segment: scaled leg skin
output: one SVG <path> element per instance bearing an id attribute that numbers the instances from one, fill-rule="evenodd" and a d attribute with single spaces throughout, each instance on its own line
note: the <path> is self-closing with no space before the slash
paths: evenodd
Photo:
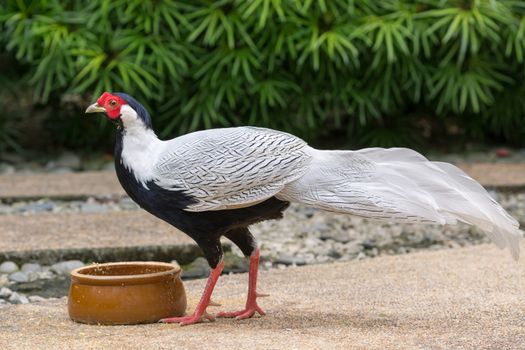
<path id="1" fill-rule="evenodd" d="M 257 248 L 250 257 L 249 276 L 248 294 L 245 309 L 240 311 L 234 312 L 222 312 L 216 315 L 219 317 L 234 317 L 238 319 L 244 319 L 252 317 L 256 312 L 261 315 L 265 315 L 265 313 L 258 305 L 256 301 L 257 297 L 261 297 L 266 295 L 261 295 L 257 293 L 256 288 L 258 271 L 260 252 L 258 248 Z"/>
<path id="2" fill-rule="evenodd" d="M 194 324 L 197 323 L 205 321 L 203 320 L 214 321 L 214 317 L 206 312 L 207 307 L 210 305 L 211 296 L 215 286 L 221 274 L 224 267 L 224 262 L 222 259 L 217 266 L 213 269 L 211 271 L 206 284 L 204 291 L 198 304 L 193 314 L 188 316 L 176 317 L 162 319 L 158 322 L 167 323 L 180 323 L 181 326 Z"/>

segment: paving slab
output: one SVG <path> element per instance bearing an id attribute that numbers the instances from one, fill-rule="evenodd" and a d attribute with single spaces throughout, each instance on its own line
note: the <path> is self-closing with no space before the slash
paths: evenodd
<path id="1" fill-rule="evenodd" d="M 5 175 L 0 177 L 0 198 L 38 198 L 43 197 L 66 198 L 74 198 L 92 196 L 125 195 L 113 171 L 105 172 L 87 172 L 63 174 Z M 489 187 L 525 187 L 525 163 L 468 163 L 458 165 L 464 170 L 483 185 Z"/>
<path id="2" fill-rule="evenodd" d="M 171 260 L 170 256 L 176 253 L 186 255 L 181 263 L 186 263 L 200 253 L 194 241 L 185 234 L 166 223 L 141 210 L 132 211 L 84 214 L 48 213 L 21 215 L 6 215 L 0 216 L 0 261 L 12 260 L 18 263 L 34 260 L 47 264 L 62 260 L 77 259 L 88 261 L 108 261 L 138 259 L 145 259 L 152 256 L 158 259 L 163 256 L 162 260 Z"/>
<path id="3" fill-rule="evenodd" d="M 15 250 L 53 249 L 66 248 L 76 248 L 123 247 L 133 245 L 154 245 L 185 244 L 193 242 L 189 237 L 166 223 L 141 210 L 139 211 L 114 212 L 95 214 L 79 214 L 47 213 L 28 215 L 8 215 L 0 216 L 0 251 Z"/>
<path id="4" fill-rule="evenodd" d="M 468 174 L 486 187 L 499 187 L 503 188 L 510 187 L 525 187 L 525 163 L 463 163 L 457 165 Z"/>
<path id="5" fill-rule="evenodd" d="M 95 196 L 124 195 L 124 191 L 120 185 L 114 172 L 108 171 L 104 172 L 87 172 L 56 174 L 51 173 L 41 174 L 20 174 L 0 176 L 0 198 L 33 198 L 46 197 L 63 198 Z"/>
<path id="6" fill-rule="evenodd" d="M 185 327 L 161 324 L 129 326 L 92 326 L 74 323 L 68 319 L 65 300 L 4 307 L 0 310 L 0 349 L 46 348 L 51 349 L 246 349 L 525 349 L 525 260 L 515 263 L 508 254 L 491 245 L 473 247 L 377 258 L 368 260 L 273 270 L 261 273 L 259 291 L 272 294 L 269 298 L 260 299 L 261 306 L 267 310 L 267 316 L 243 321 L 222 319 L 215 322 Z M 229 310 L 241 307 L 244 303 L 247 275 L 222 276 L 212 298 L 223 305 L 209 311 Z M 186 282 L 189 299 L 190 311 L 196 304 L 205 280 Z"/>

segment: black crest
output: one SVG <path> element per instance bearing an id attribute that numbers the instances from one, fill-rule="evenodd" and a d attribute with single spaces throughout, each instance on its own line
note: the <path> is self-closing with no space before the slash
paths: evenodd
<path id="1" fill-rule="evenodd" d="M 118 93 L 114 93 L 114 95 L 118 96 L 128 103 L 129 106 L 134 110 L 144 123 L 147 128 L 152 129 L 152 123 L 151 118 L 146 108 L 130 95 L 124 93 L 116 92 Z"/>

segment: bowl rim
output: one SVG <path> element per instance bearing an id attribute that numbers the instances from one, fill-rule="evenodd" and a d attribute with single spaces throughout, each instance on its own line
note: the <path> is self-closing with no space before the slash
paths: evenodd
<path id="1" fill-rule="evenodd" d="M 103 263 L 101 264 L 95 263 L 75 269 L 70 272 L 70 277 L 72 282 L 89 285 L 121 285 L 144 284 L 157 282 L 168 279 L 172 274 L 175 278 L 179 276 L 181 272 L 181 267 L 176 263 L 169 263 L 153 261 L 132 261 L 128 262 L 117 262 Z M 154 266 L 172 267 L 164 271 L 144 274 L 126 275 L 114 275 L 110 276 L 96 275 L 91 275 L 82 273 L 83 270 L 92 269 L 97 267 L 118 266 L 129 266 L 131 265 L 149 266 L 156 267 Z"/>

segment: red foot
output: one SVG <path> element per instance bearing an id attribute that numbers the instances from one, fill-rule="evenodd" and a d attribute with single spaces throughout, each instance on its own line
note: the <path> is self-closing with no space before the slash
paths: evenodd
<path id="1" fill-rule="evenodd" d="M 158 322 L 165 323 L 178 323 L 182 326 L 194 324 L 202 322 L 205 320 L 212 321 L 216 319 L 205 311 L 208 306 L 216 305 L 218 304 L 211 301 L 211 295 L 218 279 L 224 267 L 224 263 L 222 260 L 211 272 L 202 296 L 193 314 L 194 315 L 187 316 L 167 318 L 162 319 Z"/>
<path id="2" fill-rule="evenodd" d="M 233 312 L 221 312 L 217 314 L 217 317 L 222 318 L 231 318 L 235 317 L 235 318 L 240 320 L 250 318 L 255 315 L 256 312 L 261 315 L 261 316 L 266 314 L 265 313 L 257 304 L 255 305 L 244 309 L 244 310 Z"/>
<path id="3" fill-rule="evenodd" d="M 194 324 L 199 323 L 206 321 L 210 321 L 211 322 L 215 321 L 215 317 L 205 312 L 204 314 L 200 315 L 200 316 L 195 313 L 193 315 L 187 316 L 178 317 L 166 318 L 160 320 L 159 322 L 162 323 L 178 323 L 182 326 Z"/>
<path id="4" fill-rule="evenodd" d="M 235 317 L 235 318 L 240 320 L 249 318 L 253 316 L 256 312 L 261 315 L 265 315 L 265 313 L 258 305 L 256 301 L 257 297 L 263 297 L 269 295 L 257 294 L 256 289 L 257 277 L 259 261 L 259 250 L 258 248 L 250 258 L 249 279 L 248 295 L 247 299 L 245 309 L 240 311 L 234 312 L 222 312 L 216 315 L 218 317 L 231 318 Z"/>

